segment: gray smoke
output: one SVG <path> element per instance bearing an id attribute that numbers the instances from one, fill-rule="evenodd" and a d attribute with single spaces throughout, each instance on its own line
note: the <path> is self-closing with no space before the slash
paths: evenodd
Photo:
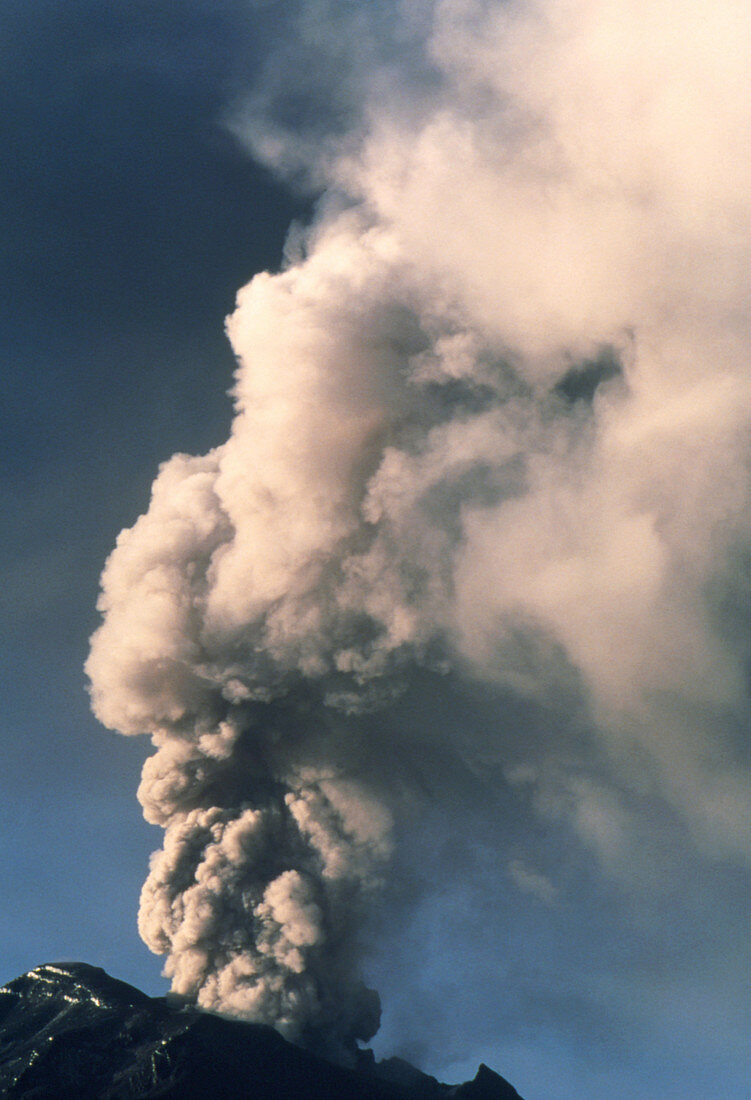
<path id="1" fill-rule="evenodd" d="M 146 763 L 139 795 L 147 819 L 166 828 L 142 894 L 139 930 L 178 990 L 211 1009 L 273 1024 L 295 1039 L 318 1033 L 367 1040 L 378 1026 L 378 998 L 359 980 L 364 930 L 387 879 L 394 838 L 407 823 L 426 766 L 444 793 L 467 767 L 496 788 L 524 789 L 543 818 L 568 823 L 611 876 L 632 877 L 653 805 L 668 806 L 691 843 L 709 855 L 748 861 L 751 788 L 739 730 L 747 714 L 748 600 L 751 392 L 750 14 L 729 0 L 692 4 L 676 22 L 673 0 L 551 0 L 547 4 L 445 1 L 389 7 L 386 21 L 309 4 L 283 46 L 287 73 L 326 73 L 345 52 L 349 63 L 329 116 L 323 79 L 311 92 L 323 105 L 313 124 L 289 108 L 291 90 L 270 77 L 233 112 L 235 131 L 279 173 L 303 174 L 328 195 L 313 226 L 293 231 L 283 272 L 258 275 L 241 291 L 227 330 L 238 359 L 232 436 L 204 458 L 175 454 L 158 473 L 148 512 L 121 535 L 103 573 L 99 628 L 87 666 L 97 717 L 124 734 L 150 733 L 157 751 Z M 482 731 L 442 718 L 427 726 L 399 701 L 460 682 L 481 684 L 539 707 L 551 724 L 542 738 L 502 724 Z M 556 886 L 517 857 L 507 867 L 520 891 L 551 901 Z M 555 708 L 582 716 L 579 741 Z"/>

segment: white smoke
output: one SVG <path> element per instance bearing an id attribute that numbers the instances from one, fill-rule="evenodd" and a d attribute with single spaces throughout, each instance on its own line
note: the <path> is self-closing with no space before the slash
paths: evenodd
<path id="1" fill-rule="evenodd" d="M 147 818 L 167 829 L 142 896 L 140 931 L 151 949 L 164 954 L 175 988 L 218 1010 L 273 1023 L 297 1039 L 317 1030 L 366 1040 L 377 1027 L 377 999 L 358 982 L 364 922 L 388 871 L 393 821 L 401 821 L 420 754 L 433 755 L 449 789 L 455 761 L 529 791 L 540 814 L 570 823 L 613 874 L 630 875 L 652 803 L 666 805 L 707 855 L 749 859 L 751 786 L 737 731 L 748 711 L 746 668 L 751 640 L 742 603 L 748 586 L 751 396 L 751 126 L 751 13 L 730 0 L 684 5 L 594 0 L 445 1 L 389 7 L 389 20 L 309 5 L 283 50 L 295 73 L 324 72 L 348 54 L 333 118 L 290 124 L 282 88 L 270 78 L 235 114 L 235 130 L 278 172 L 304 173 L 328 194 L 313 227 L 293 233 L 284 271 L 256 276 L 241 292 L 227 329 L 239 361 L 230 440 L 202 459 L 177 454 L 161 467 L 148 512 L 121 536 L 102 577 L 101 614 L 88 665 L 95 711 L 106 726 L 155 739 L 139 795 Z M 441 723 L 432 731 L 395 714 L 400 694 L 423 676 L 436 683 L 462 677 L 532 700 L 549 714 L 549 735 L 527 741 L 512 728 L 479 733 Z M 586 729 L 577 745 L 557 740 L 555 707 L 579 709 Z M 557 887 L 518 860 L 509 871 L 523 889 L 551 902 Z"/>

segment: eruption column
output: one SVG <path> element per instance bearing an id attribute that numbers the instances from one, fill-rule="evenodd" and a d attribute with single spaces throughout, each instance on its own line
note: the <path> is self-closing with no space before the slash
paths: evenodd
<path id="1" fill-rule="evenodd" d="M 167 830 L 142 895 L 140 929 L 178 989 L 211 1008 L 273 1023 L 295 1038 L 325 1033 L 346 1044 L 373 1035 L 378 1001 L 359 979 L 364 921 L 382 886 L 415 755 L 415 731 L 388 718 L 401 694 L 419 675 L 480 681 L 547 706 L 550 735 L 541 740 L 502 726 L 482 738 L 440 722 L 419 744 L 451 784 L 454 767 L 492 768 L 499 784 L 529 784 L 539 812 L 570 823 L 612 872 L 634 867 L 628 802 L 669 806 L 704 849 L 749 859 L 750 784 L 732 723 L 747 713 L 748 632 L 727 629 L 727 594 L 737 582 L 728 565 L 751 541 L 748 438 L 751 403 L 749 54 L 751 18 L 730 0 L 693 6 L 676 21 L 672 2 L 444 3 L 394 10 L 393 35 L 376 17 L 339 93 L 350 97 L 347 134 L 285 129 L 273 79 L 257 94 L 236 129 L 279 172 L 305 170 L 329 194 L 313 226 L 298 236 L 283 272 L 258 275 L 241 293 L 227 329 L 238 358 L 232 436 L 207 457 L 174 456 L 161 467 L 148 512 L 121 536 L 102 577 L 101 625 L 88 664 L 94 709 L 104 723 L 127 734 L 150 733 L 158 751 L 145 765 L 140 797 L 147 818 Z M 316 34 L 286 41 L 302 72 L 327 72 L 352 27 L 322 5 Z M 557 751 L 554 710 L 562 683 L 584 716 L 582 742 Z"/>

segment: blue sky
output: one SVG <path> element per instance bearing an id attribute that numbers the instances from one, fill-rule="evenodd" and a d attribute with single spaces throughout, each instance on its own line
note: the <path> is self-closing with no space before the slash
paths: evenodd
<path id="1" fill-rule="evenodd" d="M 161 844 L 161 831 L 143 822 L 135 794 L 149 742 L 105 731 L 91 714 L 83 667 L 94 628 L 100 573 L 120 531 L 146 510 L 157 467 L 177 451 L 199 456 L 228 437 L 234 355 L 223 329 L 238 290 L 258 271 L 279 269 L 288 226 L 311 216 L 312 201 L 255 162 L 226 125 L 227 114 L 281 44 L 282 4 L 69 0 L 7 1 L 0 12 L 2 111 L 0 115 L 0 324 L 2 443 L 2 766 L 0 805 L 0 981 L 47 961 L 82 958 L 156 995 L 166 989 L 160 962 L 137 937 L 136 912 L 150 852 Z M 534 818 L 521 787 L 507 784 L 495 802 L 491 781 L 468 776 L 431 809 L 404 844 L 402 873 L 367 960 L 368 976 L 382 992 L 385 1012 L 378 1053 L 398 1051 L 448 1080 L 467 1077 L 482 1059 L 509 1077 L 529 1100 L 617 1096 L 747 1096 L 744 1030 L 751 1008 L 740 974 L 749 961 L 744 935 L 751 889 L 744 860 L 688 846 L 683 826 L 658 797 L 644 809 L 638 825 L 657 853 L 644 873 L 656 881 L 648 901 L 630 895 L 627 877 L 605 878 L 591 849 L 577 846 L 572 824 Z M 492 694 L 459 702 L 456 717 L 470 729 L 517 722 L 534 745 L 547 743 L 540 713 Z M 513 856 L 533 850 L 558 871 L 554 905 L 546 901 L 549 882 Z M 301 145 L 319 136 L 293 94 L 283 124 L 299 126 Z M 309 80 L 313 107 L 333 96 L 331 72 Z M 441 882 L 410 909 L 405 893 L 421 877 Z M 732 741 L 750 710 L 717 719 Z M 282 72 L 296 94 L 307 74 Z M 507 838 L 503 856 L 489 839 L 498 832 Z M 341 100 L 358 100 L 347 78 Z M 340 104 L 323 106 L 340 122 Z"/>
<path id="2" fill-rule="evenodd" d="M 137 939 L 134 914 L 147 857 L 158 835 L 143 823 L 133 794 L 147 745 L 104 732 L 90 714 L 83 665 L 94 626 L 99 573 L 119 531 L 145 508 L 156 466 L 176 450 L 203 450 L 219 442 L 227 429 L 233 356 L 222 329 L 238 288 L 255 270 L 278 265 L 286 228 L 303 207 L 249 161 L 219 124 L 229 71 L 235 62 L 233 6 L 102 3 L 5 4 L 0 19 L 3 55 L 2 281 L 3 549 L 3 617 L 2 976 L 6 979 L 47 959 L 84 957 L 154 991 L 163 988 L 159 964 Z"/>

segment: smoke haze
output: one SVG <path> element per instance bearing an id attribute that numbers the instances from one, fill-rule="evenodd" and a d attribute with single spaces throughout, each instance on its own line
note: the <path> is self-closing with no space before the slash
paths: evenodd
<path id="1" fill-rule="evenodd" d="M 419 828 L 425 850 L 442 851 L 455 805 L 468 806 L 473 783 L 500 806 L 556 828 L 594 860 L 603 879 L 649 895 L 684 857 L 746 871 L 751 853 L 748 718 L 751 374 L 750 189 L 751 14 L 730 0 L 693 4 L 676 17 L 675 4 L 565 0 L 511 3 L 428 0 L 363 10 L 322 3 L 280 7 L 283 30 L 259 83 L 228 109 L 228 124 L 258 160 L 321 197 L 313 224 L 291 229 L 283 271 L 258 275 L 241 290 L 226 329 L 238 360 L 231 437 L 205 457 L 174 455 L 159 471 L 148 512 L 121 535 L 102 576 L 101 615 L 87 667 L 95 712 L 106 727 L 154 739 L 138 794 L 146 817 L 166 830 L 142 893 L 139 928 L 150 949 L 164 955 L 174 989 L 217 1011 L 274 1024 L 292 1038 L 347 1046 L 372 1037 L 379 1024 L 378 997 L 361 982 L 364 944 L 372 914 L 402 875 Z M 528 906 L 557 905 L 556 860 L 521 851 L 513 822 L 493 833 L 482 816 L 461 826 L 491 852 L 498 872 Z"/>

